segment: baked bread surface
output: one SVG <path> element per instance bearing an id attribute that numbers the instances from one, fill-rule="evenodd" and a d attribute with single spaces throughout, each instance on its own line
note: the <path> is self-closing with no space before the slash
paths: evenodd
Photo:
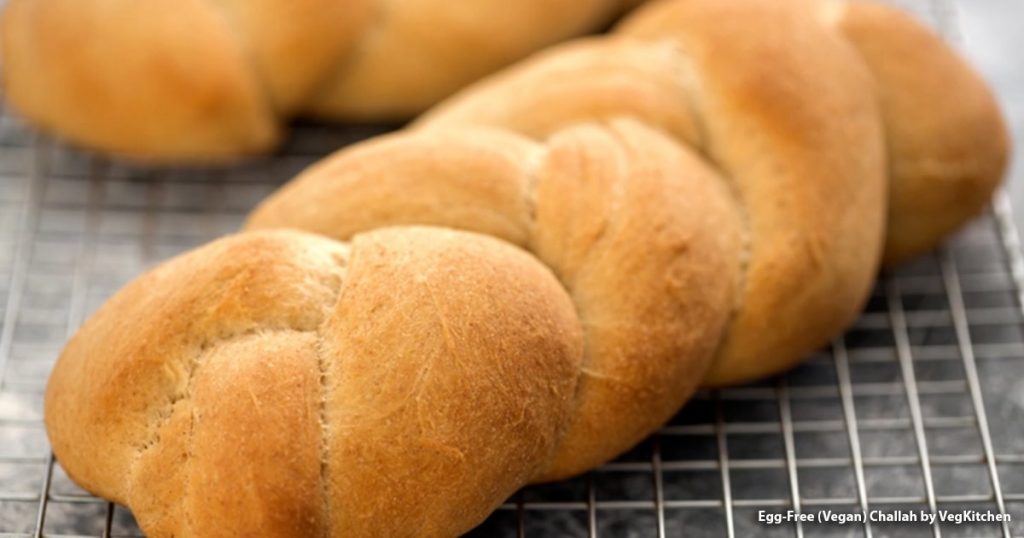
<path id="1" fill-rule="evenodd" d="M 149 162 L 215 162 L 270 150 L 282 137 L 286 122 L 297 116 L 346 121 L 394 121 L 408 119 L 470 82 L 557 41 L 599 29 L 636 0 L 472 0 L 177 0 L 173 2 L 125 0 L 10 0 L 0 20 L 0 32 L 5 99 L 18 112 L 42 128 L 91 148 Z"/>
<path id="2" fill-rule="evenodd" d="M 570 300 L 548 269 L 521 251 L 490 237 L 438 229 L 405 228 L 360 234 L 349 245 L 294 231 L 261 232 L 225 238 L 167 262 L 130 284 L 99 310 L 67 345 L 46 389 L 46 421 L 54 452 L 72 478 L 89 490 L 130 507 L 148 536 L 454 536 L 469 529 L 531 477 L 551 456 L 569 415 L 581 358 L 581 330 Z"/>
<path id="3" fill-rule="evenodd" d="M 81 329 L 62 354 L 47 390 L 46 419 L 55 453 L 73 478 L 92 492 L 128 505 L 151 536 L 453 536 L 474 526 L 519 486 L 578 474 L 621 454 L 670 418 L 698 386 L 738 383 L 783 371 L 838 334 L 856 317 L 881 265 L 921 253 L 982 208 L 997 183 L 1006 159 L 1006 134 L 997 109 L 983 83 L 947 46 L 900 12 L 863 2 L 671 0 L 642 8 L 613 34 L 556 47 L 460 93 L 405 130 L 349 147 L 311 167 L 252 212 L 244 232 L 170 261 L 124 289 Z"/>
<path id="4" fill-rule="evenodd" d="M 565 133 L 632 123 L 631 132 L 647 131 L 694 157 L 726 188 L 739 219 L 740 246 L 734 253 L 742 287 L 727 334 L 704 380 L 707 385 L 727 385 L 760 378 L 786 369 L 842 331 L 858 314 L 881 263 L 894 264 L 932 249 L 963 222 L 982 211 L 1001 178 L 1007 161 L 1008 137 L 998 107 L 984 82 L 948 45 L 904 13 L 872 2 L 667 0 L 639 9 L 609 36 L 581 39 L 557 46 L 475 84 L 437 106 L 402 133 L 342 150 L 306 171 L 254 210 L 249 227 L 298 227 L 339 238 L 383 224 L 429 223 L 498 234 L 492 215 L 508 208 L 480 196 L 481 189 L 510 189 L 508 175 L 518 174 L 527 198 L 541 202 L 552 193 L 537 190 L 535 178 Z M 535 143 L 534 156 L 510 160 L 514 173 L 491 175 L 475 170 L 483 144 L 510 148 Z M 522 137 L 519 143 L 492 141 L 497 132 Z M 573 172 L 587 181 L 598 160 L 587 169 Z M 466 136 L 482 142 L 456 148 Z M 414 167 L 404 165 L 414 155 L 422 156 Z"/>

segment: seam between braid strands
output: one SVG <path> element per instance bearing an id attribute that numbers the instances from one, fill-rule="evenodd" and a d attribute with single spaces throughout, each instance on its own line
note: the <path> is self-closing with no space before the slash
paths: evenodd
<path id="1" fill-rule="evenodd" d="M 198 370 L 204 362 L 204 357 L 216 347 L 255 336 L 271 334 L 290 333 L 312 335 L 316 338 L 317 368 L 322 372 L 322 363 L 320 358 L 321 328 L 330 318 L 330 314 L 340 301 L 349 254 L 349 243 L 344 242 L 345 250 L 343 254 L 331 256 L 334 263 L 339 269 L 336 281 L 332 286 L 331 300 L 324 301 L 323 310 L 323 317 L 312 329 L 290 326 L 250 327 L 209 337 L 195 346 L 191 359 L 185 363 L 186 377 L 184 390 L 170 393 L 163 410 L 159 412 L 154 424 L 150 424 L 145 439 L 134 445 L 135 453 L 127 475 L 128 488 L 126 502 L 131 503 L 130 484 L 134 483 L 138 465 L 145 453 L 151 449 L 157 448 L 160 443 L 160 432 L 174 414 L 176 405 L 184 401 L 191 401 Z M 187 465 L 192 456 L 192 438 L 197 417 L 192 408 L 188 433 L 186 459 L 183 463 Z M 192 527 L 191 513 L 184 509 L 187 526 Z M 320 463 L 325 464 L 324 451 L 321 450 Z M 187 479 L 187 489 L 192 484 L 190 475 Z M 325 511 L 325 518 L 330 516 Z"/>
<path id="2" fill-rule="evenodd" d="M 166 424 L 173 414 L 175 406 L 181 402 L 191 399 L 196 373 L 203 362 L 202 358 L 216 346 L 222 345 L 257 335 L 281 333 L 294 333 L 311 334 L 317 332 L 313 330 L 299 329 L 287 327 L 271 328 L 257 327 L 235 332 L 230 332 L 224 335 L 212 338 L 208 341 L 200 344 L 192 359 L 185 366 L 187 378 L 185 390 L 178 392 L 173 392 L 167 397 L 168 401 L 163 411 L 158 413 L 156 423 L 149 426 L 149 433 L 143 441 L 135 444 L 136 452 L 136 461 L 144 453 L 159 443 L 159 432 Z"/>
<path id="3" fill-rule="evenodd" d="M 343 299 L 348 267 L 352 262 L 355 251 L 351 248 L 351 240 L 345 243 L 346 247 L 343 254 L 332 257 L 339 270 L 337 282 L 337 287 L 334 291 L 334 298 L 326 308 L 323 319 L 312 332 L 316 339 L 314 346 L 319 386 L 318 422 L 320 427 L 319 474 L 319 479 L 321 502 L 321 509 L 323 513 L 323 529 L 322 536 L 326 538 L 332 535 L 332 530 L 334 523 L 330 508 L 328 468 L 329 445 L 328 440 L 329 422 L 327 416 L 327 394 L 329 387 L 327 376 L 327 370 L 324 329 L 327 324 Z"/>
<path id="4" fill-rule="evenodd" d="M 694 67 L 685 46 L 678 39 L 667 40 L 671 57 L 676 63 L 675 78 L 685 90 L 682 96 L 697 129 L 700 144 L 694 145 L 677 136 L 669 135 L 676 143 L 693 152 L 712 170 L 730 200 L 740 219 L 741 231 L 741 251 L 737 254 L 738 268 L 738 278 L 734 303 L 731 307 L 728 319 L 715 344 L 712 358 L 708 365 L 708 372 L 713 367 L 730 333 L 735 320 L 742 308 L 747 292 L 752 246 L 754 239 L 754 231 L 746 201 L 735 177 L 714 158 L 712 147 L 713 143 L 700 102 L 702 94 L 699 71 Z"/>
<path id="5" fill-rule="evenodd" d="M 590 376 L 590 343 L 587 337 L 586 321 L 581 313 L 576 294 L 563 275 L 555 274 L 556 279 L 569 297 L 581 330 L 582 352 L 580 366 L 576 373 L 576 380 L 571 402 L 571 409 L 564 428 L 559 432 L 558 440 L 553 446 L 549 456 L 539 465 L 530 482 L 548 471 L 574 421 L 581 401 L 582 388 L 586 378 Z M 530 160 L 528 171 L 529 184 L 528 200 L 531 204 L 530 238 L 527 244 L 529 252 L 554 274 L 550 266 L 537 256 L 534 234 L 536 227 L 536 193 L 539 183 L 540 175 L 538 169 L 544 161 L 543 157 Z M 598 234 L 589 244 L 584 260 L 590 256 L 598 246 L 607 239 L 611 216 L 615 213 L 614 209 L 621 201 L 623 194 L 623 181 L 615 181 L 611 190 L 608 203 L 609 218 L 605 219 Z M 544 156 L 550 151 L 550 136 L 543 142 Z M 618 178 L 626 174 L 625 163 L 620 162 Z"/>
<path id="6" fill-rule="evenodd" d="M 318 372 L 319 390 L 318 421 L 320 429 L 319 480 L 321 503 L 321 509 L 323 513 L 323 531 L 322 536 L 326 538 L 331 535 L 332 521 L 330 506 L 328 480 L 328 460 L 329 448 L 328 443 L 327 398 L 328 383 L 326 366 L 324 354 L 324 338 L 321 325 L 314 332 L 316 336 L 316 341 L 314 345 Z"/>
<path id="7" fill-rule="evenodd" d="M 274 124 L 275 130 L 279 131 L 283 120 L 268 83 L 263 77 L 249 40 L 238 24 L 235 16 L 219 2 L 212 0 L 202 2 L 223 24 L 239 48 L 240 55 L 248 71 L 252 74 L 251 78 L 262 103 L 268 110 Z"/>
<path id="8" fill-rule="evenodd" d="M 365 51 L 370 45 L 374 37 L 381 32 L 390 19 L 393 0 L 368 0 L 370 13 L 366 18 L 366 21 L 351 45 L 329 67 L 325 72 L 320 75 L 305 94 L 298 107 L 300 117 L 310 108 L 311 104 L 323 99 L 330 89 L 336 86 L 352 65 Z"/>

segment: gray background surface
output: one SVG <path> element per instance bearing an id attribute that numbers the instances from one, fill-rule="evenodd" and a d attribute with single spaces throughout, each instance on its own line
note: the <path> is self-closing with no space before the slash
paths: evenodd
<path id="1" fill-rule="evenodd" d="M 1014 137 L 1014 157 L 1008 182 L 1009 190 L 1016 214 L 1016 222 L 1019 230 L 1024 228 L 1024 169 L 1021 164 L 1021 157 L 1024 153 L 1024 0 L 956 0 L 954 4 L 958 11 L 963 49 L 975 65 L 993 85 L 1011 125 Z"/>

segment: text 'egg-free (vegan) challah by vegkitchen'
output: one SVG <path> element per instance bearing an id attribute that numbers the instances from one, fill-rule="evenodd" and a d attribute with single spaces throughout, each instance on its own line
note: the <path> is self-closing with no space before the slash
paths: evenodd
<path id="1" fill-rule="evenodd" d="M 168 261 L 119 292 L 69 342 L 47 387 L 46 423 L 55 454 L 71 477 L 90 491 L 129 506 L 150 536 L 454 536 L 470 529 L 522 485 L 581 473 L 627 450 L 671 417 L 698 386 L 740 383 L 782 371 L 842 331 L 856 316 L 882 263 L 895 263 L 929 249 L 985 206 L 1005 167 L 1008 137 L 988 89 L 949 47 L 906 15 L 874 3 L 800 0 L 668 0 L 643 7 L 610 35 L 558 46 L 459 93 L 406 130 L 351 146 L 311 168 L 255 209 L 242 232 Z"/>
<path id="2" fill-rule="evenodd" d="M 390 121 L 407 119 L 467 84 L 542 47 L 602 27 L 637 0 L 135 0 L 9 0 L 0 23 L 0 31 L 5 97 L 15 110 L 43 128 L 92 148 L 147 161 L 168 162 L 214 161 L 270 150 L 281 137 L 288 119 L 298 116 L 347 121 Z"/>

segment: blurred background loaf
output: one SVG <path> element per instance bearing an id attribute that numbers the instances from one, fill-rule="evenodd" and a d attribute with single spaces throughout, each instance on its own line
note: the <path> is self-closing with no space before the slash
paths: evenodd
<path id="1" fill-rule="evenodd" d="M 534 51 L 570 37 L 599 29 L 637 0 L 401 0 L 183 0 L 172 2 L 121 0 L 56 1 L 12 0 L 3 12 L 2 31 L 4 82 L 8 103 L 39 126 L 87 147 L 149 161 L 202 162 L 267 151 L 279 141 L 287 120 L 296 116 L 345 121 L 394 121 L 408 119 L 468 83 Z"/>

